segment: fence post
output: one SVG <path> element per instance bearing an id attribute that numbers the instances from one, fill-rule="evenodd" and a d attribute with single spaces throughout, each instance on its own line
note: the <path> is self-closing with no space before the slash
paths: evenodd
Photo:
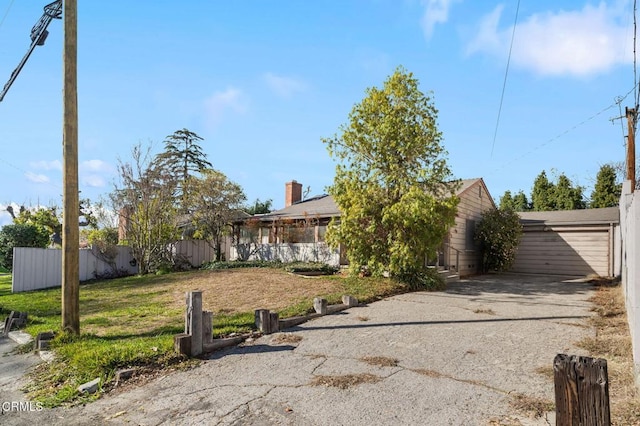
<path id="1" fill-rule="evenodd" d="M 197 356 L 203 353 L 203 331 L 202 298 L 202 291 L 192 291 L 188 293 L 188 306 L 187 311 L 188 321 L 187 321 L 189 330 L 186 332 L 191 335 L 191 356 Z"/>
<path id="2" fill-rule="evenodd" d="M 580 356 L 561 354 L 557 354 L 553 363 L 556 406 L 556 425 L 561 426 L 610 426 L 610 419 L 607 364 L 606 360 Z"/>

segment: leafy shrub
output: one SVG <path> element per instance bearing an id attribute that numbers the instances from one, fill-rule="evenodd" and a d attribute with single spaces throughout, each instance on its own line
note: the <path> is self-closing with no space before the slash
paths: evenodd
<path id="1" fill-rule="evenodd" d="M 47 232 L 44 228 L 28 224 L 11 224 L 3 226 L 0 232 L 0 266 L 8 270 L 12 270 L 13 254 L 13 247 L 27 247 L 46 248 L 49 243 L 49 236 Z"/>
<path id="2" fill-rule="evenodd" d="M 409 271 L 404 271 L 393 276 L 395 278 L 399 281 L 409 286 L 410 290 L 419 290 L 438 291 L 446 289 L 446 283 L 444 279 L 435 268 L 421 268 Z"/>
<path id="3" fill-rule="evenodd" d="M 208 270 L 221 270 L 225 269 L 248 268 L 262 268 L 275 267 L 279 267 L 283 264 L 281 262 L 273 261 L 253 260 L 255 261 L 215 261 L 204 263 L 201 267 L 201 269 Z"/>
<path id="4" fill-rule="evenodd" d="M 476 227 L 474 239 L 480 244 L 483 272 L 496 271 L 504 271 L 510 268 L 514 261 L 522 233 L 522 227 L 518 214 L 512 210 L 508 209 L 505 210 L 495 209 L 484 212 L 482 218 Z"/>
<path id="5" fill-rule="evenodd" d="M 296 273 L 302 273 L 317 272 L 327 274 L 333 274 L 337 272 L 339 268 L 324 263 L 318 262 L 294 262 L 290 263 L 284 264 L 284 270 L 289 272 Z"/>

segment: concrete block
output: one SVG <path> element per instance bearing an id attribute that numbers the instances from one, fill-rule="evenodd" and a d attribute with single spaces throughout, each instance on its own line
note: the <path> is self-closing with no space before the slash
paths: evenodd
<path id="1" fill-rule="evenodd" d="M 97 378 L 89 382 L 83 384 L 78 387 L 77 389 L 79 393 L 87 393 L 91 394 L 95 393 L 98 389 L 100 384 L 100 378 Z"/>
<path id="2" fill-rule="evenodd" d="M 271 322 L 269 310 L 265 309 L 259 309 L 255 311 L 255 320 L 256 328 L 260 331 L 265 334 L 271 334 Z"/>
<path id="3" fill-rule="evenodd" d="M 353 307 L 358 305 L 358 300 L 354 297 L 350 295 L 343 295 L 342 298 L 342 303 L 350 307 Z"/>
<path id="4" fill-rule="evenodd" d="M 318 313 L 323 315 L 327 313 L 327 309 L 328 303 L 326 299 L 320 298 L 314 298 L 313 307 L 314 305 L 314 310 Z"/>
<path id="5" fill-rule="evenodd" d="M 124 381 L 132 377 L 135 372 L 135 369 L 131 368 L 127 368 L 129 369 L 123 369 L 117 370 L 115 374 L 116 386 L 122 381 Z"/>
<path id="6" fill-rule="evenodd" d="M 191 335 L 184 333 L 182 333 L 174 336 L 174 348 L 175 352 L 188 356 L 191 356 Z"/>
<path id="7" fill-rule="evenodd" d="M 213 312 L 207 311 L 203 311 L 202 315 L 203 329 L 203 345 L 207 344 L 212 342 L 213 338 Z"/>

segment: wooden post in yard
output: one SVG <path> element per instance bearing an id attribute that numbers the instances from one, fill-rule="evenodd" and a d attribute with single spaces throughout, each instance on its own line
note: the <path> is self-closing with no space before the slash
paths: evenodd
<path id="1" fill-rule="evenodd" d="M 607 364 L 606 360 L 572 355 L 558 354 L 553 361 L 556 408 L 556 426 L 610 426 L 609 398 Z"/>
<path id="2" fill-rule="evenodd" d="M 63 228 L 62 242 L 63 246 L 62 259 L 62 329 L 76 335 L 80 334 L 79 305 L 79 199 L 78 176 L 78 122 L 77 99 L 77 0 L 64 0 L 64 13 L 63 90 Z"/>
<path id="3" fill-rule="evenodd" d="M 197 356 L 203 354 L 203 323 L 202 300 L 202 291 L 192 291 L 188 293 L 188 311 L 190 320 L 189 321 L 189 328 L 188 333 L 191 337 L 191 356 Z"/>

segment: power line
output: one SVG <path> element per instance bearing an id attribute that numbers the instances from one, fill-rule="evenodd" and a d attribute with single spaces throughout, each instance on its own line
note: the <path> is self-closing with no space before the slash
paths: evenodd
<path id="1" fill-rule="evenodd" d="M 5 21 L 5 20 L 8 15 L 11 8 L 15 0 L 11 0 L 2 18 L 1 20 L 0 18 L 0 29 Z"/>
<path id="2" fill-rule="evenodd" d="M 623 96 L 618 97 L 614 103 L 606 107 L 584 120 L 542 143 L 538 145 L 529 151 L 504 163 L 503 165 L 497 168 L 488 174 L 488 176 L 492 175 L 512 164 L 528 156 L 543 147 L 557 140 L 581 126 L 594 119 L 602 114 L 618 105 L 632 93 L 638 89 L 638 85 L 636 85 Z"/>
<path id="3" fill-rule="evenodd" d="M 508 56 L 505 72 L 500 100 L 499 108 L 494 133 L 491 152 L 491 157 L 492 157 L 497 136 L 497 132 L 499 127 L 500 118 L 502 109 L 508 74 L 512 52 L 513 44 L 515 36 L 516 24 L 517 26 L 520 0 L 518 0 L 515 17 L 512 33 L 510 46 Z"/>

